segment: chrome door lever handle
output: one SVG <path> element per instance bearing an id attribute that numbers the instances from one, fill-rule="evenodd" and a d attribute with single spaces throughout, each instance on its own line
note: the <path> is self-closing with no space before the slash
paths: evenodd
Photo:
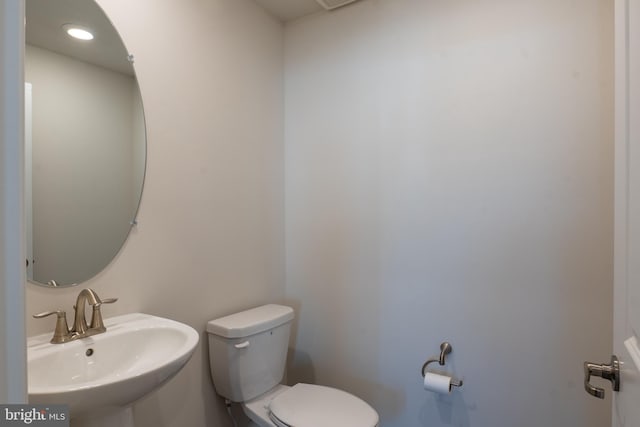
<path id="1" fill-rule="evenodd" d="M 617 356 L 612 355 L 610 365 L 602 364 L 596 364 L 589 362 L 584 362 L 584 387 L 586 392 L 596 397 L 604 400 L 605 392 L 603 388 L 592 386 L 590 383 L 591 376 L 597 376 L 611 381 L 613 390 L 618 392 L 620 389 L 620 364 Z"/>

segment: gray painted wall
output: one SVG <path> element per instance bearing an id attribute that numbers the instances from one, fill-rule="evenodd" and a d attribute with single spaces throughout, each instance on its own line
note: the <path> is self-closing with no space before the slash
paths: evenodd
<path id="1" fill-rule="evenodd" d="M 286 26 L 286 203 L 287 297 L 299 312 L 289 381 L 310 380 L 347 389 L 367 399 L 379 412 L 383 426 L 520 426 L 604 426 L 610 423 L 610 401 L 596 401 L 582 390 L 582 361 L 609 359 L 611 348 L 613 189 L 613 4 L 607 1 L 461 1 L 362 1 L 331 14 L 318 14 Z M 419 371 L 425 359 L 436 354 L 443 340 L 450 340 L 454 350 L 445 369 L 464 378 L 465 386 L 450 396 L 437 396 L 423 390 Z"/>

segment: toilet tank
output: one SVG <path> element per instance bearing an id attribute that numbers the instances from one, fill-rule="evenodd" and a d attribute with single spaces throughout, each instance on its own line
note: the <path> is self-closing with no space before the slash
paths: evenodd
<path id="1" fill-rule="evenodd" d="M 277 385 L 283 378 L 288 346 L 291 322 L 294 317 L 293 309 L 283 305 L 269 304 L 209 321 L 207 326 L 210 366 L 213 383 L 218 394 L 234 402 L 243 402 L 259 396 Z"/>

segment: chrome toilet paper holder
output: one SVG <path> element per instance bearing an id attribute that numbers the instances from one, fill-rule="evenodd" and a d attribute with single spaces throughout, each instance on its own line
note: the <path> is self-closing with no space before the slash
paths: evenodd
<path id="1" fill-rule="evenodd" d="M 451 344 L 447 342 L 443 342 L 440 346 L 440 354 L 438 358 L 432 358 L 427 360 L 422 367 L 421 373 L 424 378 L 427 372 L 427 368 L 429 364 L 437 362 L 441 366 L 445 366 L 445 360 L 446 356 L 452 352 L 452 348 Z M 463 381 L 459 379 L 451 377 L 451 385 L 456 387 L 460 387 L 463 385 Z"/>

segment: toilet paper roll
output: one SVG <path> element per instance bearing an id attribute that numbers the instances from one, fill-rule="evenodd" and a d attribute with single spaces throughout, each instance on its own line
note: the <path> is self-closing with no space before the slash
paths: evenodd
<path id="1" fill-rule="evenodd" d="M 437 393 L 443 394 L 447 394 L 451 393 L 451 377 L 430 372 L 427 372 L 424 377 L 424 389 L 430 391 Z"/>

